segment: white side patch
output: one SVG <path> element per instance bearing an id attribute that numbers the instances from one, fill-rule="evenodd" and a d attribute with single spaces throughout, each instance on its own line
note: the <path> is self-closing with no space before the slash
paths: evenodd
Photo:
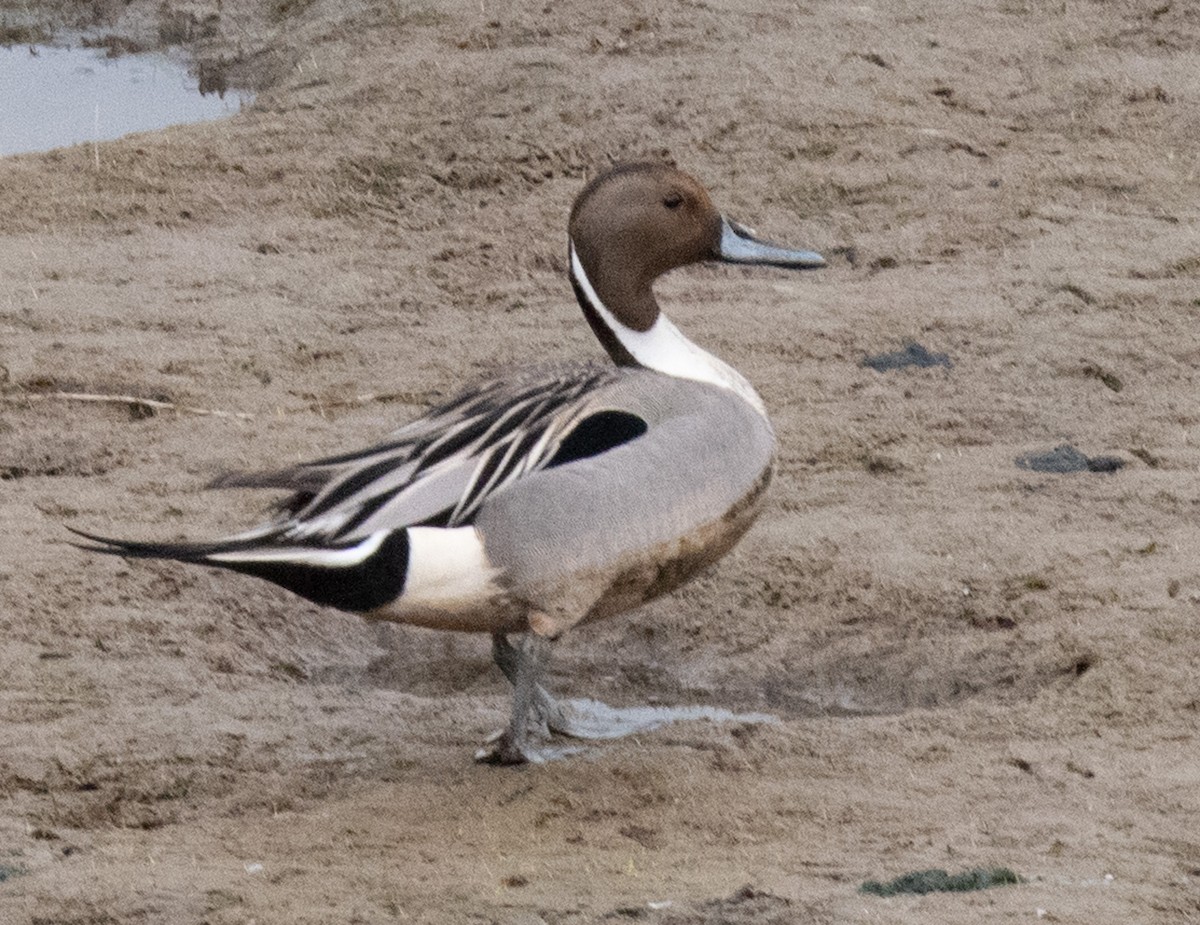
<path id="1" fill-rule="evenodd" d="M 335 568 L 357 566 L 375 553 L 391 531 L 381 530 L 372 534 L 354 546 L 335 549 L 305 548 L 276 548 L 256 549 L 214 554 L 205 557 L 208 561 L 233 563 L 246 562 L 276 562 Z"/>
<path id="2" fill-rule="evenodd" d="M 454 528 L 409 527 L 410 550 L 409 565 L 404 593 L 394 606 L 401 611 L 432 611 L 451 614 L 480 609 L 501 591 L 494 581 L 500 571 L 488 561 L 478 531 L 472 526 Z"/>
<path id="3" fill-rule="evenodd" d="M 630 354 L 643 366 L 671 376 L 714 384 L 735 392 L 765 417 L 766 410 L 761 398 L 748 381 L 732 367 L 693 343 L 661 312 L 649 330 L 641 332 L 624 325 L 604 305 L 593 288 L 572 244 L 569 248 L 572 274 L 589 303 Z"/>

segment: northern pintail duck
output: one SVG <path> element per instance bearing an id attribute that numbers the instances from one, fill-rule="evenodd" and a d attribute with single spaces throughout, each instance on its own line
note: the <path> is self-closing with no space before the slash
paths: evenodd
<path id="1" fill-rule="evenodd" d="M 494 660 L 514 687 L 511 721 L 479 758 L 510 764 L 538 758 L 538 734 L 610 735 L 574 722 L 538 683 L 549 642 L 578 624 L 623 613 L 679 586 L 729 551 L 756 518 L 772 474 L 775 438 L 761 399 L 745 377 L 693 343 L 660 310 L 651 286 L 666 271 L 706 260 L 805 269 L 824 265 L 819 254 L 769 244 L 719 212 L 694 178 L 661 163 L 630 163 L 612 169 L 589 182 L 575 201 L 569 220 L 569 274 L 578 302 L 614 365 L 583 364 L 531 370 L 475 385 L 371 447 L 275 471 L 223 476 L 213 485 L 283 489 L 291 493 L 266 525 L 213 542 L 179 543 L 134 542 L 83 533 L 97 551 L 202 564 L 258 576 L 315 602 L 374 619 L 492 634 Z"/>

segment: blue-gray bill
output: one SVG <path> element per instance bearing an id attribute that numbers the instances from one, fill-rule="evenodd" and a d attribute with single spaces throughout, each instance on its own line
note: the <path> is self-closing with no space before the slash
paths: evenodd
<path id="1" fill-rule="evenodd" d="M 795 269 L 814 269 L 824 267 L 825 262 L 821 255 L 810 251 L 792 249 L 759 239 L 750 229 L 722 216 L 721 235 L 715 253 L 716 258 L 726 262 L 743 264 L 766 265 Z"/>

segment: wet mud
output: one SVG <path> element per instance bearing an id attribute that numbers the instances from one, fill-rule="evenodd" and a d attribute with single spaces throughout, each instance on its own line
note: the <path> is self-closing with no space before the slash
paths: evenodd
<path id="1" fill-rule="evenodd" d="M 1200 574 L 1196 144 L 1200 19 L 1187 3 L 766 4 L 253 3 L 249 1 L 39 5 L 50 29 L 90 27 L 152 49 L 175 42 L 197 61 L 228 61 L 227 85 L 258 88 L 254 104 L 229 119 L 0 161 L 0 922 L 35 923 L 614 922 L 1188 922 L 1200 913 L 1200 705 L 1196 685 Z M 334 454 L 376 440 L 473 379 L 527 363 L 603 358 L 565 281 L 565 221 L 573 196 L 600 168 L 627 157 L 667 157 L 704 180 L 722 209 L 768 236 L 834 256 L 818 274 L 697 267 L 664 278 L 657 295 L 675 324 L 752 380 L 771 413 L 781 450 L 763 513 L 730 555 L 681 588 L 627 616 L 578 628 L 557 642 L 546 686 L 563 699 L 598 699 L 616 708 L 771 714 L 778 722 L 673 721 L 532 769 L 477 767 L 472 754 L 506 719 L 509 695 L 484 638 L 361 622 L 236 574 L 84 554 L 65 527 L 167 540 L 219 535 L 257 521 L 276 499 L 256 492 L 205 490 L 216 475 Z M 1022 878 L 999 889 L 876 897 L 858 889 L 916 872 L 999 870 Z M 1128 463 L 1102 478 L 1017 467 L 1013 461 L 1052 450 L 1058 465 L 1110 456 Z M 880 373 L 861 362 L 899 346 L 905 367 Z M 3 22 L 17 27 L 27 5 L 4 2 Z"/>

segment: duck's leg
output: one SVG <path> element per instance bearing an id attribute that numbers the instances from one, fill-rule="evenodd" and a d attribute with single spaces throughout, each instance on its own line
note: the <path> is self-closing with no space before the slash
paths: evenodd
<path id="1" fill-rule="evenodd" d="M 611 740 L 656 727 L 665 721 L 651 708 L 638 708 L 616 709 L 598 701 L 588 699 L 562 702 L 556 699 L 537 681 L 545 664 L 544 656 L 537 666 L 527 718 L 527 728 L 540 738 L 547 738 L 551 733 L 582 740 Z M 513 645 L 504 634 L 493 634 L 493 659 L 516 690 L 523 673 L 524 648 Z"/>
<path id="2" fill-rule="evenodd" d="M 513 687 L 513 706 L 510 724 L 491 739 L 489 746 L 476 754 L 478 761 L 500 764 L 540 763 L 578 752 L 579 747 L 557 747 L 540 744 L 553 733 L 577 739 L 609 740 L 651 730 L 676 721 L 707 720 L 711 722 L 771 723 L 779 721 L 768 714 L 748 713 L 739 714 L 718 708 L 701 706 L 681 707 L 642 707 L 614 708 L 593 700 L 557 701 L 538 683 L 549 652 L 550 640 L 535 633 L 525 633 L 515 646 L 502 634 L 493 635 L 493 658 Z"/>
<path id="3" fill-rule="evenodd" d="M 548 654 L 550 641 L 534 633 L 524 633 L 517 647 L 512 646 L 504 636 L 499 634 L 493 636 L 493 657 L 513 687 L 512 713 L 509 724 L 491 744 L 476 755 L 478 761 L 499 764 L 518 764 L 544 761 L 547 756 L 537 750 L 531 741 L 531 730 L 538 739 L 547 733 L 549 722 L 545 714 L 546 704 L 557 707 L 538 682 L 543 664 Z"/>
<path id="4" fill-rule="evenodd" d="M 529 720 L 537 724 L 538 731 L 544 736 L 553 732 L 567 735 L 571 735 L 563 710 L 557 702 L 536 679 L 532 691 L 532 702 Z M 505 634 L 493 634 L 493 660 L 516 690 L 522 667 L 522 650 L 512 644 Z M 538 675 L 544 664 L 544 657 L 542 664 L 538 666 Z"/>

